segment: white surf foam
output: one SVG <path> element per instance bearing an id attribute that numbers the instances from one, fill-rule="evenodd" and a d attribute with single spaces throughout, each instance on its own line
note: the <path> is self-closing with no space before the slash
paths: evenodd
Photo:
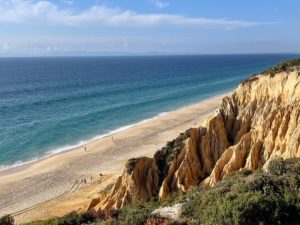
<path id="1" fill-rule="evenodd" d="M 1 166 L 0 164 L 0 172 L 14 168 L 21 166 L 22 166 L 33 163 L 51 156 L 64 152 L 72 150 L 77 148 L 82 147 L 87 144 L 94 141 L 110 136 L 119 132 L 124 131 L 130 128 L 143 124 L 161 117 L 166 115 L 170 112 L 163 112 L 161 113 L 160 113 L 154 117 L 140 121 L 139 122 L 124 126 L 118 128 L 107 133 L 100 135 L 98 135 L 90 139 L 84 140 L 82 140 L 75 144 L 71 145 L 67 145 L 47 151 L 44 156 L 27 161 L 19 161 L 15 163 L 12 165 L 7 165 Z"/>
<path id="2" fill-rule="evenodd" d="M 160 113 L 153 117 L 148 119 L 145 119 L 136 123 L 120 127 L 107 133 L 100 135 L 98 135 L 90 139 L 84 140 L 82 140 L 75 144 L 71 145 L 67 145 L 47 151 L 44 156 L 32 159 L 32 160 L 27 161 L 23 162 L 24 161 L 19 161 L 15 163 L 12 165 L 7 165 L 1 166 L 0 164 L 0 172 L 14 168 L 21 166 L 27 165 L 49 157 L 64 152 L 72 150 L 77 148 L 82 147 L 87 144 L 94 141 L 110 136 L 117 133 L 139 125 L 144 124 L 148 122 L 169 114 L 169 113 L 173 111 L 167 111 L 169 112 L 164 112 Z M 228 93 L 228 91 L 224 92 L 222 91 L 218 93 L 214 93 L 214 95 L 210 96 L 208 96 L 200 101 L 201 102 L 216 98 L 226 93 Z M 196 103 L 191 103 L 191 104 L 180 107 L 179 108 L 174 110 L 175 111 L 182 108 L 188 107 Z"/>

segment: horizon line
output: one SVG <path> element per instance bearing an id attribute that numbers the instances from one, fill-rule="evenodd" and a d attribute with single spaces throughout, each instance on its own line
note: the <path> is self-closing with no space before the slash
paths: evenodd
<path id="1" fill-rule="evenodd" d="M 148 53 L 123 53 L 125 54 L 119 53 L 115 53 L 111 52 L 113 53 L 99 54 L 89 54 L 83 55 L 85 54 L 79 55 L 81 54 L 75 55 L 77 54 L 71 55 L 73 54 L 57 55 L 7 55 L 9 56 L 0 55 L 0 58 L 46 58 L 67 57 L 116 57 L 145 57 L 150 56 L 148 57 L 159 56 L 203 56 L 224 55 L 274 55 L 287 54 L 296 55 L 300 54 L 300 52 L 269 52 L 249 53 L 198 53 Z"/>

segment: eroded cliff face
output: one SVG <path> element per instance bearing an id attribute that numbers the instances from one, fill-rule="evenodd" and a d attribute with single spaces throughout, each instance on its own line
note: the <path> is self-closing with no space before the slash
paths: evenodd
<path id="1" fill-rule="evenodd" d="M 274 75 L 258 75 L 241 84 L 231 95 L 224 98 L 215 113 L 199 128 L 193 128 L 181 135 L 155 154 L 153 158 L 144 158 L 134 159 L 130 161 L 116 183 L 111 193 L 105 198 L 100 200 L 98 207 L 105 208 L 119 208 L 134 199 L 148 200 L 156 196 L 163 198 L 175 191 L 185 191 L 190 187 L 202 183 L 209 187 L 213 186 L 231 172 L 245 168 L 253 170 L 260 168 L 267 164 L 269 160 L 275 157 L 289 158 L 300 157 L 300 75 L 298 69 L 293 72 L 281 72 Z"/>
<path id="2" fill-rule="evenodd" d="M 272 77 L 268 76 L 261 76 L 257 80 L 251 81 L 239 86 L 230 97 L 226 97 L 222 102 L 219 111 L 223 118 L 223 122 L 226 128 L 228 138 L 231 142 L 231 146 L 226 149 L 214 167 L 209 177 L 205 179 L 204 183 L 209 186 L 213 186 L 229 173 L 244 168 L 254 170 L 262 167 L 267 164 L 270 159 L 275 157 L 290 158 L 300 156 L 300 74 L 297 71 L 288 73 L 286 72 L 279 73 Z"/>

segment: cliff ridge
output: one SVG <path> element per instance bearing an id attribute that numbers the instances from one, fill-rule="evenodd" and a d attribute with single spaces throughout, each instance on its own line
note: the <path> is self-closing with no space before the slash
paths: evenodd
<path id="1" fill-rule="evenodd" d="M 137 159 L 133 159 L 128 162 L 123 173 L 118 179 L 111 192 L 105 197 L 103 196 L 99 198 L 95 207 L 104 209 L 115 208 L 120 208 L 135 199 L 147 201 L 154 197 L 164 198 L 176 191 L 186 191 L 192 186 L 202 184 L 209 188 L 214 186 L 232 172 L 244 169 L 254 170 L 266 167 L 271 159 L 279 157 L 284 159 L 300 157 L 300 60 L 293 60 L 279 65 L 260 74 L 253 76 L 249 79 L 242 82 L 232 94 L 222 99 L 219 107 L 212 116 L 205 121 L 200 127 L 191 129 L 181 134 L 159 151 L 151 158 L 142 157 Z"/>

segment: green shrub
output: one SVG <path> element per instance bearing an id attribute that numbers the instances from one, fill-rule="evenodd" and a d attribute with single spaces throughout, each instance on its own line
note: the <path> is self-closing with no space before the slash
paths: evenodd
<path id="1" fill-rule="evenodd" d="M 58 225 L 74 225 L 89 224 L 97 220 L 96 213 L 93 211 L 86 211 L 88 212 L 80 213 L 72 212 L 58 219 Z"/>
<path id="2" fill-rule="evenodd" d="M 269 75 L 271 78 L 275 76 L 277 73 L 284 72 L 292 72 L 296 69 L 293 68 L 298 67 L 299 69 L 300 63 L 300 59 L 291 59 L 293 60 L 288 60 L 280 63 L 276 65 L 273 67 L 269 68 L 261 73 L 261 74 L 265 75 Z M 241 80 L 240 82 L 243 86 L 244 85 L 253 81 L 258 80 L 258 78 L 257 74 L 253 74 L 251 77 L 245 80 Z M 298 76 L 300 73 L 300 72 L 298 72 Z"/>
<path id="3" fill-rule="evenodd" d="M 128 174 L 131 174 L 133 171 L 137 162 L 138 162 L 139 158 L 131 158 L 133 159 L 129 159 L 125 165 L 126 170 Z"/>
<path id="4" fill-rule="evenodd" d="M 36 221 L 24 224 L 25 225 L 58 225 L 58 218 L 54 218 L 50 219 L 42 221 Z"/>
<path id="5" fill-rule="evenodd" d="M 279 159 L 275 159 L 270 162 L 267 168 L 267 170 L 270 174 L 277 175 L 277 176 L 280 175 L 284 175 L 282 174 L 286 173 L 286 166 L 283 159 L 281 158 L 277 158 Z"/>
<path id="6" fill-rule="evenodd" d="M 254 74 L 254 75 L 247 79 L 243 80 L 240 81 L 241 84 L 244 85 L 249 82 L 255 81 L 259 79 L 257 76 L 257 74 Z"/>
<path id="7" fill-rule="evenodd" d="M 240 171 L 240 175 L 241 174 L 244 176 L 248 176 L 254 173 L 252 172 L 254 171 L 247 169 L 243 169 Z"/>
<path id="8" fill-rule="evenodd" d="M 293 60 L 288 60 L 278 64 L 277 65 L 262 72 L 262 74 L 268 74 L 271 76 L 269 77 L 274 77 L 276 73 L 285 72 L 290 72 L 294 71 L 294 67 L 296 67 L 300 66 L 300 59 L 291 59 Z"/>
<path id="9" fill-rule="evenodd" d="M 209 224 L 240 225 L 257 224 L 283 224 L 284 221 L 299 221 L 299 208 L 294 204 L 300 199 L 290 193 L 288 196 L 278 196 L 274 194 L 267 195 L 262 192 L 257 192 L 235 193 L 229 192 L 224 194 L 217 189 L 216 190 L 205 193 L 199 198 L 193 200 L 186 205 L 183 214 L 188 218 L 192 218 L 200 223 Z"/>
<path id="10" fill-rule="evenodd" d="M 167 224 L 170 225 L 187 225 L 187 223 L 186 222 L 178 221 L 171 221 Z"/>
<path id="11" fill-rule="evenodd" d="M 269 164 L 267 168 L 267 170 L 270 174 L 279 176 L 282 175 L 289 173 L 289 174 L 300 175 L 300 161 L 296 158 L 292 158 L 284 160 L 281 158 L 276 158 L 278 159 L 273 159 Z"/>
<path id="12" fill-rule="evenodd" d="M 58 224 L 59 225 L 79 225 L 81 224 L 81 220 L 80 222 L 79 217 L 77 213 L 76 212 L 72 212 L 68 214 L 59 219 Z"/>
<path id="13" fill-rule="evenodd" d="M 14 225 L 15 223 L 13 217 L 10 216 L 10 215 L 6 215 L 0 218 L 0 225 Z"/>
<path id="14" fill-rule="evenodd" d="M 97 216 L 96 212 L 92 211 L 88 211 L 83 213 L 78 213 L 74 211 L 74 212 L 69 213 L 62 217 L 58 218 L 54 218 L 42 221 L 36 221 L 24 224 L 25 225 L 74 225 L 89 224 L 94 222 L 98 219 Z"/>
<path id="15" fill-rule="evenodd" d="M 147 203 L 143 202 L 135 202 L 130 205 L 126 207 L 125 207 L 121 210 L 120 211 L 118 222 L 120 222 L 116 224 L 122 225 L 126 225 L 128 224 L 135 225 L 143 225 L 147 220 L 147 219 L 152 217 L 151 212 L 159 205 L 155 202 L 151 202 Z"/>
<path id="16" fill-rule="evenodd" d="M 265 173 L 260 172 L 245 176 L 243 171 L 234 173 L 226 178 L 223 182 L 219 183 L 216 187 L 208 190 L 198 189 L 193 190 L 187 193 L 187 198 L 191 200 L 185 204 L 183 214 L 187 221 L 192 221 L 187 224 L 230 225 L 246 225 L 251 224 L 256 225 L 283 224 L 296 222 L 300 221 L 300 180 L 298 167 L 300 162 L 299 159 L 293 159 L 287 160 L 277 159 L 269 163 L 271 172 Z"/>

